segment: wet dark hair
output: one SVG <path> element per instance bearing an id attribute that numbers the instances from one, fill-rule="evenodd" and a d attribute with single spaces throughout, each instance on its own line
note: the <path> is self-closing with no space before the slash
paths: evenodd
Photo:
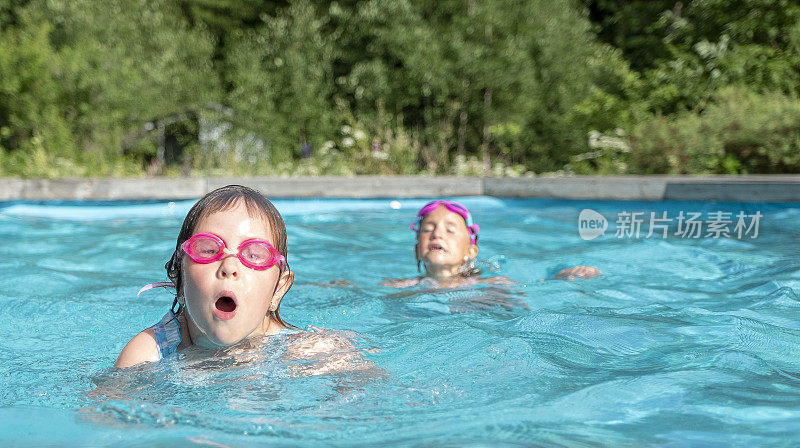
<path id="1" fill-rule="evenodd" d="M 271 230 L 275 249 L 287 259 L 287 266 L 285 270 L 289 270 L 287 252 L 287 236 L 284 222 L 279 212 L 267 198 L 251 188 L 239 185 L 229 185 L 214 190 L 202 197 L 188 212 L 178 236 L 175 250 L 165 266 L 168 277 L 176 289 L 176 296 L 172 306 L 173 311 L 178 304 L 176 315 L 183 311 L 185 305 L 181 304 L 178 299 L 183 293 L 183 277 L 181 268 L 182 258 L 181 245 L 192 236 L 196 227 L 200 220 L 214 213 L 230 209 L 239 201 L 243 201 L 250 216 L 261 216 L 268 222 Z M 284 326 L 295 327 L 282 320 L 279 314 L 280 302 L 275 310 L 270 312 L 270 316 Z"/>

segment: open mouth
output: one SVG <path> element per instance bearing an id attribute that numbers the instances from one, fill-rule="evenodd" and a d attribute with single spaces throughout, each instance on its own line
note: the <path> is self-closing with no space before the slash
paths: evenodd
<path id="1" fill-rule="evenodd" d="M 236 308 L 236 304 L 232 298 L 228 297 L 221 297 L 216 301 L 215 305 L 218 310 L 225 312 L 233 312 Z"/>
<path id="2" fill-rule="evenodd" d="M 234 317 L 237 306 L 237 304 L 233 295 L 227 292 L 223 292 L 218 298 L 215 303 L 214 314 L 220 319 L 225 320 L 230 319 Z"/>
<path id="3" fill-rule="evenodd" d="M 445 251 L 444 247 L 441 245 L 437 243 L 431 243 L 428 248 L 430 252 L 431 251 Z"/>

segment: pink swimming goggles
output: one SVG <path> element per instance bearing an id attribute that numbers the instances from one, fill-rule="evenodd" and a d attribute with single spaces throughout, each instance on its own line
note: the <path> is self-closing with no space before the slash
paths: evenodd
<path id="1" fill-rule="evenodd" d="M 219 236 L 209 233 L 200 233 L 194 235 L 179 246 L 195 263 L 206 264 L 220 260 L 226 255 L 236 255 L 243 265 L 254 270 L 266 270 L 277 264 L 281 272 L 287 268 L 285 257 L 278 252 L 269 242 L 259 239 L 251 239 L 243 242 L 235 251 L 226 247 L 225 243 Z M 146 285 L 138 292 L 137 297 L 146 291 L 156 288 L 174 288 L 173 282 L 159 282 Z"/>
<path id="2" fill-rule="evenodd" d="M 410 225 L 411 230 L 419 233 L 420 226 L 422 219 L 440 206 L 444 206 L 450 211 L 459 214 L 465 220 L 470 236 L 470 240 L 472 244 L 477 244 L 478 233 L 480 229 L 478 225 L 473 223 L 470 213 L 465 206 L 457 202 L 442 200 L 437 200 L 426 203 L 417 214 L 418 219 L 417 222 Z"/>
<path id="3" fill-rule="evenodd" d="M 282 272 L 286 267 L 286 260 L 269 242 L 259 239 L 252 239 L 243 242 L 235 251 L 226 247 L 225 243 L 219 236 L 209 233 L 200 233 L 192 236 L 181 245 L 181 249 L 196 263 L 207 264 L 220 260 L 226 255 L 236 255 L 243 265 L 254 270 L 266 270 L 277 264 Z"/>

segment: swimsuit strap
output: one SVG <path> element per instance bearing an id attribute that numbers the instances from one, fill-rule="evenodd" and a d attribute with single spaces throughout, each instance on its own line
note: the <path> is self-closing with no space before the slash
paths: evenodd
<path id="1" fill-rule="evenodd" d="M 176 315 L 170 310 L 160 321 L 152 327 L 153 329 L 160 356 L 160 360 L 176 352 L 177 348 L 181 341 L 180 326 Z"/>

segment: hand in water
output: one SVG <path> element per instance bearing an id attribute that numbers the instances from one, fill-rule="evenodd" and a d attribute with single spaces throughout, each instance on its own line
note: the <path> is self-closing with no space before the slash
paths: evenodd
<path id="1" fill-rule="evenodd" d="M 288 337 L 289 344 L 284 355 L 285 359 L 293 362 L 292 367 L 293 375 L 302 376 L 310 376 L 334 373 L 353 372 L 359 372 L 378 377 L 384 375 L 383 371 L 364 357 L 365 353 L 375 353 L 378 348 L 363 349 L 356 346 L 352 332 L 327 330 L 309 325 L 308 330 Z"/>
<path id="2" fill-rule="evenodd" d="M 418 285 L 424 283 L 430 283 L 432 286 L 440 288 L 454 288 L 470 286 L 481 283 L 503 285 L 513 285 L 515 283 L 505 276 L 485 277 L 467 277 L 455 276 L 442 279 L 436 279 L 429 277 L 421 277 L 405 279 L 389 279 L 379 284 L 382 286 L 388 286 L 398 288 L 405 288 Z"/>
<path id="3" fill-rule="evenodd" d="M 398 288 L 404 288 L 418 285 L 422 278 L 410 278 L 408 279 L 389 279 L 385 281 L 380 283 L 381 286 L 388 286 Z"/>
<path id="4" fill-rule="evenodd" d="M 592 266 L 575 266 L 575 267 L 564 269 L 559 272 L 553 279 L 572 281 L 577 278 L 581 278 L 586 279 L 593 278 L 598 276 L 602 273 L 596 267 Z"/>

